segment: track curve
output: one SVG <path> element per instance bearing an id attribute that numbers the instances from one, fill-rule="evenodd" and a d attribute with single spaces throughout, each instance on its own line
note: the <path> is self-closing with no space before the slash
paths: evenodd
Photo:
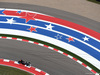
<path id="1" fill-rule="evenodd" d="M 42 6 L 34 5 L 25 4 L 15 3 L 10 3 L 0 2 L 0 8 L 8 8 L 12 9 L 10 8 L 15 9 L 21 9 L 33 11 L 39 12 L 49 15 L 59 18 L 70 21 L 75 23 L 86 27 L 91 29 L 100 33 L 100 25 L 99 27 L 100 23 L 100 22 L 95 21 L 85 17 L 78 15 L 77 15 L 73 13 L 71 13 L 64 11 L 52 8 Z"/>
<path id="2" fill-rule="evenodd" d="M 30 44 L 22 43 L 17 42 L 9 40 L 1 40 L 0 38 L 0 42 L 2 42 L 2 46 L 0 43 L 1 48 L 0 46 L 1 50 L 0 48 L 0 57 L 5 58 L 11 59 L 13 60 L 17 59 L 15 60 L 19 60 L 19 58 L 27 60 L 32 62 L 34 66 L 35 66 L 47 72 L 52 75 L 63 75 L 67 74 L 71 75 L 75 74 L 73 75 L 85 75 L 86 73 L 90 73 L 92 72 L 88 71 L 84 68 L 72 60 L 60 54 L 47 49 L 48 48 L 44 48 L 34 45 L 34 46 Z M 82 24 L 89 28 L 90 28 L 98 32 L 99 32 L 99 28 L 100 28 L 98 25 L 100 23 L 90 20 L 89 18 L 87 22 L 82 21 L 82 19 L 80 19 L 80 18 L 76 20 L 71 18 L 69 18 L 69 22 L 70 20 L 74 20 L 71 22 L 80 22 L 77 24 Z M 93 25 L 93 26 L 87 26 L 88 21 L 94 22 L 89 25 Z M 94 27 L 94 23 L 98 23 L 96 24 L 96 28 L 94 28 Z M 59 17 L 65 16 L 63 15 L 59 15 Z M 2 7 L 4 6 L 0 4 L 0 7 Z M 41 9 L 41 11 L 37 11 L 39 12 L 43 11 Z M 66 17 L 63 17 L 63 19 L 65 18 L 66 20 Z M 7 5 L 8 7 L 11 5 Z M 26 8 L 24 7 L 24 9 L 28 9 Z M 52 15 L 52 11 L 51 14 L 49 15 Z M 56 14 L 55 12 L 54 16 Z M 86 20 L 86 18 L 83 19 Z M 9 51 L 9 52 L 7 51 L 8 49 Z M 46 14 L 48 13 L 47 11 Z M 16 8 L 18 8 L 17 6 Z M 45 12 L 41 12 L 43 13 Z M 34 50 L 32 50 L 33 48 Z M 32 52 L 34 51 L 34 53 Z M 67 61 L 67 65 L 66 63 Z M 66 69 L 67 67 L 67 71 Z M 58 15 L 57 16 L 58 18 Z M 34 61 L 35 60 L 37 61 Z M 46 66 L 43 66 L 44 65 Z"/>
<path id="3" fill-rule="evenodd" d="M 87 70 L 87 69 L 76 62 L 67 57 L 56 52 L 46 48 L 40 46 L 34 45 L 36 44 L 31 44 L 23 42 L 11 40 L 0 39 L 0 57 L 3 58 L 7 59 L 16 60 L 24 59 L 26 61 L 30 61 L 33 66 L 45 71 L 51 75 L 67 75 L 65 74 L 74 75 L 72 74 L 77 75 L 84 75 L 88 73 L 92 73 L 91 72 Z"/>
<path id="4" fill-rule="evenodd" d="M 25 71 L 29 72 L 30 74 L 39 75 L 49 75 L 49 74 L 39 69 L 32 66 L 23 65 L 18 63 L 18 61 L 15 61 L 7 59 L 0 59 L 0 65 L 7 66 L 19 69 Z M 7 74 L 7 73 L 6 72 L 6 74 Z"/>

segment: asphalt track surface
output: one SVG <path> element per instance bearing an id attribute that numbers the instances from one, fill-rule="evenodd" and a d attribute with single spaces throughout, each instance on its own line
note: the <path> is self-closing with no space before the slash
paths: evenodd
<path id="1" fill-rule="evenodd" d="M 71 59 L 65 56 L 58 53 L 47 48 L 42 47 L 37 45 L 26 43 L 17 41 L 2 39 L 0 39 L 0 57 L 3 58 L 14 60 L 18 60 L 23 59 L 26 61 L 30 61 L 33 66 L 45 71 L 51 75 L 92 75 L 88 73 L 92 73 L 91 72 L 87 70 L 87 69 Z M 5 3 L 1 3 L 0 1 L 0 8 L 4 8 L 23 9 L 35 11 L 50 15 L 56 17 L 70 21 L 84 26 L 94 30 L 98 32 L 100 32 L 100 27 L 99 25 L 100 23 L 89 19 L 78 15 L 73 14 L 68 12 L 62 11 L 56 9 L 44 7 L 34 5 L 20 4 Z"/>
<path id="2" fill-rule="evenodd" d="M 51 75 L 87 75 L 88 73 L 92 73 L 91 72 L 87 70 L 87 69 L 71 59 L 65 56 L 54 51 L 47 48 L 43 47 L 33 44 L 31 44 L 19 41 L 9 40 L 4 39 L 0 39 L 0 57 L 2 58 L 14 60 L 18 60 L 22 59 L 26 61 L 30 61 L 33 66 L 45 71 Z"/>
<path id="3" fill-rule="evenodd" d="M 76 23 L 91 29 L 100 33 L 100 22 L 95 21 L 85 17 L 71 13 L 64 11 L 63 11 L 56 9 L 47 7 L 34 5 L 24 4 L 14 3 L 10 3 L 0 2 L 0 8 L 7 8 L 18 9 L 29 10 L 38 12 L 53 16 L 59 18 L 69 21 Z"/>

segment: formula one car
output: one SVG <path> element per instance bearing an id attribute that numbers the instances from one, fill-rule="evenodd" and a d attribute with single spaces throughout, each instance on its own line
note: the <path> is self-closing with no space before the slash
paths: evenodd
<path id="1" fill-rule="evenodd" d="M 31 66 L 31 63 L 30 62 L 26 62 L 22 60 L 19 60 L 18 63 L 23 65 L 30 66 Z"/>

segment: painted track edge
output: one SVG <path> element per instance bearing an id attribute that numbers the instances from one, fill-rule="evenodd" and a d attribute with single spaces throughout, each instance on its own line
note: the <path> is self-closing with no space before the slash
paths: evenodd
<path id="1" fill-rule="evenodd" d="M 87 65 L 85 64 L 81 61 L 70 55 L 64 52 L 49 46 L 44 44 L 33 41 L 32 41 L 25 39 L 18 38 L 12 37 L 1 36 L 0 38 L 3 39 L 8 39 L 21 41 L 30 43 L 42 46 L 50 49 L 55 51 L 68 57 L 72 59 L 86 68 L 94 74 L 97 75 L 99 75 L 99 73 L 98 73 Z M 48 74 L 48 73 L 47 72 L 47 74 Z"/>

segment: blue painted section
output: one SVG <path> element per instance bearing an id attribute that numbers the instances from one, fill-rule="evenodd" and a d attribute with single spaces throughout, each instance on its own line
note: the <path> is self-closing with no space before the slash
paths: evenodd
<path id="1" fill-rule="evenodd" d="M 83 39 L 83 37 L 87 36 L 83 34 L 82 34 L 70 29 L 60 26 L 56 25 L 57 24 L 53 24 L 51 25 L 55 27 L 51 28 L 56 31 L 63 32 L 61 33 L 67 34 L 79 39 L 79 40 L 84 41 Z M 42 27 L 45 28 L 47 27 L 44 25 L 49 25 L 49 23 L 41 21 L 35 20 L 31 20 L 26 23 L 29 24 Z M 87 43 L 99 49 L 100 51 L 100 42 L 95 40 L 90 37 L 88 37 L 89 39 L 89 41 L 85 41 Z M 14 20 L 18 23 L 25 23 L 25 19 L 17 18 L 15 16 Z M 13 17 L 8 17 L 0 16 L 0 21 L 6 21 L 4 22 L 8 21 L 5 19 L 10 19 Z"/>
<path id="2" fill-rule="evenodd" d="M 16 12 L 20 14 L 21 14 L 21 10 L 19 11 Z"/>
<path id="3" fill-rule="evenodd" d="M 6 10 L 4 9 L 5 10 L 0 10 L 0 15 L 5 15 L 3 12 Z"/>
<path id="4" fill-rule="evenodd" d="M 70 41 L 72 42 L 67 42 L 69 41 L 65 38 L 69 38 L 69 37 L 62 35 L 62 39 L 59 39 L 59 40 L 72 45 L 80 49 L 89 54 L 95 58 L 100 61 L 100 52 L 99 52 L 92 48 L 76 40 L 73 40 L 76 42 Z M 19 25 L 15 24 L 1 23 L 0 24 L 0 28 L 9 29 L 19 30 L 24 31 L 30 32 L 31 31 L 27 30 L 28 28 L 29 30 L 30 26 Z M 38 28 L 36 30 L 38 31 L 36 32 L 33 31 L 33 33 L 42 34 L 42 35 L 50 37 L 56 39 L 55 37 L 57 34 L 57 33 L 49 31 L 50 30 L 46 30 Z M 45 25 L 44 24 L 44 26 L 45 26 Z M 74 34 L 73 33 L 73 35 L 74 35 Z"/>

